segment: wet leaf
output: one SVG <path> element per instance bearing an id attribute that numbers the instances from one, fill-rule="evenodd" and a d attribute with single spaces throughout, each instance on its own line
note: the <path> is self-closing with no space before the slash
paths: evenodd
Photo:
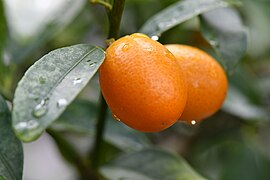
<path id="1" fill-rule="evenodd" d="M 193 179 L 200 180 L 205 179 L 194 171 L 186 162 L 185 160 L 180 157 L 165 151 L 156 149 L 147 149 L 131 153 L 122 155 L 108 163 L 108 164 L 101 167 L 101 172 L 104 177 L 112 180 L 125 179 L 130 179 L 135 180 L 139 179 L 152 180 L 158 179 L 169 180 L 176 180 L 174 179 L 180 180 Z"/>
<path id="2" fill-rule="evenodd" d="M 162 33 L 179 24 L 200 14 L 216 8 L 228 6 L 230 4 L 225 1 L 221 0 L 183 0 L 176 3 L 161 11 L 157 14 L 155 15 L 146 22 L 140 30 L 140 32 L 144 33 L 151 37 L 152 36 L 160 36 Z"/>
<path id="3" fill-rule="evenodd" d="M 242 57 L 246 51 L 247 47 L 247 33 L 246 29 L 242 23 L 240 16 L 236 10 L 229 8 L 221 8 L 208 12 L 204 13 L 201 17 L 201 32 L 205 38 L 215 50 L 219 57 L 222 61 L 225 67 L 228 71 L 232 70 Z"/>
<path id="4" fill-rule="evenodd" d="M 236 116 L 242 118 L 246 120 L 260 120 L 262 121 L 269 120 L 269 115 L 266 110 L 262 108 L 262 107 L 255 104 L 250 101 L 249 100 L 246 96 L 237 89 L 231 85 L 229 88 L 227 97 L 224 104 L 223 105 L 222 109 L 227 112 Z"/>
<path id="5" fill-rule="evenodd" d="M 57 119 L 78 94 L 86 85 L 96 72 L 106 56 L 103 50 L 95 46 L 84 44 L 80 45 L 76 45 L 55 50 L 44 56 L 28 69 L 24 76 L 19 83 L 15 93 L 13 113 L 13 127 L 18 137 L 24 141 L 31 141 L 36 139 L 51 123 Z"/>

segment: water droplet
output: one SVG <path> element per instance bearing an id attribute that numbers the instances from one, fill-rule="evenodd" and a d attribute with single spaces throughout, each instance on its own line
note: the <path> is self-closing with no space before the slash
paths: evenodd
<path id="1" fill-rule="evenodd" d="M 41 100 L 41 102 L 37 105 L 35 107 L 32 113 L 33 115 L 34 116 L 38 118 L 46 114 L 46 113 L 48 109 L 47 105 L 48 101 L 48 98 Z"/>
<path id="2" fill-rule="evenodd" d="M 214 40 L 211 40 L 209 41 L 210 45 L 218 47 L 216 46 L 218 46 L 218 42 Z"/>
<path id="3" fill-rule="evenodd" d="M 159 36 L 155 35 L 151 37 L 151 39 L 156 41 L 159 40 Z"/>
<path id="4" fill-rule="evenodd" d="M 127 50 L 128 52 L 129 47 L 129 46 L 130 45 L 126 44 L 122 47 L 122 51 L 126 52 Z"/>
<path id="5" fill-rule="evenodd" d="M 91 67 L 95 67 L 96 66 L 96 62 L 92 62 L 88 65 Z"/>
<path id="6" fill-rule="evenodd" d="M 48 64 L 44 65 L 44 70 L 50 71 L 51 72 L 55 71 L 55 67 L 52 65 L 46 65 Z"/>
<path id="7" fill-rule="evenodd" d="M 118 118 L 114 113 L 113 117 L 115 120 L 120 122 L 121 121 L 120 118 Z"/>
<path id="8" fill-rule="evenodd" d="M 162 29 L 163 28 L 168 28 L 171 24 L 171 22 L 162 22 L 158 24 L 158 28 Z"/>
<path id="9" fill-rule="evenodd" d="M 39 80 L 40 84 L 44 84 L 46 82 L 46 78 L 41 76 L 40 75 Z"/>
<path id="10" fill-rule="evenodd" d="M 73 83 L 73 85 L 80 84 L 82 81 L 82 79 L 80 78 L 74 78 Z"/>
<path id="11" fill-rule="evenodd" d="M 145 47 L 144 49 L 149 52 L 152 52 L 152 47 Z"/>
<path id="12" fill-rule="evenodd" d="M 175 58 L 171 52 L 167 51 L 165 52 L 165 56 L 169 58 L 170 59 L 175 59 Z"/>
<path id="13" fill-rule="evenodd" d="M 61 108 L 62 107 L 66 106 L 67 104 L 67 100 L 65 99 L 59 99 L 57 102 L 57 107 Z"/>
<path id="14" fill-rule="evenodd" d="M 196 120 L 192 120 L 190 123 L 193 125 L 195 125 L 197 123 Z"/>
<path id="15" fill-rule="evenodd" d="M 210 76 L 213 78 L 216 78 L 217 76 L 217 74 L 215 70 L 211 70 L 210 72 Z"/>
<path id="16" fill-rule="evenodd" d="M 19 122 L 19 123 L 15 125 L 15 129 L 18 130 L 23 130 L 27 128 L 27 122 Z"/>
<path id="17" fill-rule="evenodd" d="M 11 54 L 9 52 L 5 51 L 4 50 L 3 59 L 4 63 L 6 66 L 10 65 L 11 61 Z"/>
<path id="18" fill-rule="evenodd" d="M 28 120 L 30 121 L 19 122 L 16 126 L 15 124 L 15 129 L 18 131 L 32 130 L 37 128 L 39 125 L 39 123 L 35 120 Z"/>
<path id="19" fill-rule="evenodd" d="M 199 86 L 199 82 L 197 81 L 193 81 L 192 84 L 194 88 L 198 88 Z"/>
<path id="20" fill-rule="evenodd" d="M 31 121 L 28 121 L 27 125 L 27 129 L 34 129 L 38 127 L 39 125 L 39 123 L 38 122 L 34 120 L 29 120 Z"/>

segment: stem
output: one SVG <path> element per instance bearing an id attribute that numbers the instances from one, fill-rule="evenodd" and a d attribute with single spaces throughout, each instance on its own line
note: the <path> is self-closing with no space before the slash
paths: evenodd
<path id="1" fill-rule="evenodd" d="M 112 38 L 117 39 L 120 27 L 121 20 L 124 7 L 125 1 L 126 0 L 114 0 L 114 5 L 113 3 L 112 12 L 111 10 L 108 14 L 109 16 L 109 30 L 108 39 Z"/>
<path id="2" fill-rule="evenodd" d="M 97 125 L 96 128 L 96 134 L 94 147 L 92 157 L 92 164 L 93 168 L 97 170 L 100 164 L 102 154 L 101 153 L 102 146 L 103 142 L 103 137 L 106 120 L 107 105 L 101 93 L 100 94 L 100 108 Z M 126 0 L 114 0 L 113 6 L 111 11 L 108 12 L 109 24 L 109 28 L 108 39 L 112 38 L 117 39 L 120 27 L 120 24 L 124 7 L 125 1 Z"/>
<path id="3" fill-rule="evenodd" d="M 103 135 L 105 127 L 106 114 L 107 110 L 107 105 L 101 93 L 100 94 L 100 108 L 97 125 L 96 128 L 96 134 L 94 148 L 92 160 L 92 166 L 96 169 L 99 167 L 101 154 L 101 150 L 103 142 Z"/>

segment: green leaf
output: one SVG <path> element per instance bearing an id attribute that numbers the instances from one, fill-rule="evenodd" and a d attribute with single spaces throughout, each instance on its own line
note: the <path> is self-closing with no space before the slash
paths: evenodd
<path id="1" fill-rule="evenodd" d="M 165 151 L 154 149 L 144 149 L 146 150 L 138 151 L 133 153 L 127 154 L 122 155 L 108 163 L 108 164 L 101 167 L 101 173 L 104 177 L 112 180 L 125 179 L 130 179 L 135 180 L 140 179 L 153 180 L 157 179 L 168 180 L 176 180 L 174 179 L 181 180 L 194 179 L 198 180 L 201 179 L 205 179 L 198 174 L 187 164 L 185 160 L 180 157 Z"/>
<path id="2" fill-rule="evenodd" d="M 54 121 L 59 117 L 66 108 L 86 85 L 96 72 L 106 56 L 103 50 L 95 46 L 84 44 L 80 44 L 55 50 L 44 56 L 28 69 L 24 76 L 19 83 L 15 93 L 13 113 L 13 126 L 18 137 L 24 141 L 33 141 Z"/>
<path id="3" fill-rule="evenodd" d="M 227 70 L 232 70 L 239 61 L 246 51 L 247 47 L 247 33 L 246 29 L 242 23 L 240 16 L 235 9 L 228 8 L 221 8 L 205 13 L 201 17 L 201 31 L 206 40 L 208 41 L 215 50 L 222 61 L 224 65 Z"/>
<path id="4" fill-rule="evenodd" d="M 7 179 L 18 180 L 22 179 L 23 163 L 23 154 L 22 145 L 20 141 L 16 138 L 12 130 L 11 123 L 10 113 L 6 103 L 0 94 L 0 179 Z"/>
<path id="5" fill-rule="evenodd" d="M 89 134 L 89 135 L 93 136 L 95 135 L 97 115 L 98 110 L 95 104 L 87 101 L 77 100 L 74 101 L 60 117 L 57 121 L 52 124 L 51 128 L 58 131 L 69 131 Z M 105 133 L 105 141 L 115 146 L 123 151 L 138 150 L 149 146 L 149 141 L 144 134 L 134 130 L 128 127 L 122 123 L 115 121 L 112 117 L 110 113 L 107 117 Z"/>
<path id="6" fill-rule="evenodd" d="M 249 99 L 242 93 L 237 89 L 231 85 L 229 88 L 226 100 L 225 101 L 222 108 L 223 110 L 238 117 L 242 118 L 246 120 L 260 120 L 262 121 L 269 120 L 269 115 L 266 110 L 259 106 L 249 101 Z"/>
<path id="7" fill-rule="evenodd" d="M 239 132 L 236 133 L 231 131 L 231 128 L 223 136 L 217 133 L 212 135 L 216 137 L 212 138 L 208 135 L 200 138 L 194 145 L 192 150 L 190 150 L 191 154 L 188 155 L 190 160 L 198 170 L 203 174 L 210 179 L 220 179 L 224 180 L 241 179 L 249 180 L 260 179 L 270 179 L 270 160 L 269 156 L 263 151 L 268 149 L 260 145 L 264 142 L 259 142 L 257 138 L 254 138 L 254 136 L 258 137 L 257 131 L 258 131 L 257 127 L 248 127 L 242 126 L 241 129 L 241 133 L 247 133 L 247 137 L 239 137 Z M 266 140 L 263 144 L 267 144 Z"/>
<path id="8" fill-rule="evenodd" d="M 140 30 L 140 32 L 144 33 L 150 36 L 160 36 L 162 33 L 179 24 L 200 14 L 219 7 L 224 7 L 229 5 L 226 1 L 220 0 L 183 0 L 176 3 L 161 11 L 157 14 L 155 15 L 146 22 Z"/>

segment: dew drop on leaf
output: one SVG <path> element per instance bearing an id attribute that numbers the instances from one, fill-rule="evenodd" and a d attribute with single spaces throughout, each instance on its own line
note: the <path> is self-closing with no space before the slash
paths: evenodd
<path id="1" fill-rule="evenodd" d="M 15 129 L 21 131 L 19 130 L 23 130 L 27 128 L 27 122 L 19 122 L 19 123 L 15 125 Z"/>
<path id="2" fill-rule="evenodd" d="M 95 67 L 96 66 L 96 62 L 92 62 L 88 65 L 91 67 Z"/>
<path id="3" fill-rule="evenodd" d="M 39 123 L 38 122 L 34 120 L 31 120 L 27 122 L 27 129 L 34 129 L 38 127 L 39 125 Z"/>
<path id="4" fill-rule="evenodd" d="M 65 99 L 59 99 L 57 102 L 57 106 L 58 108 L 65 107 L 67 104 L 67 100 Z"/>
<path id="5" fill-rule="evenodd" d="M 48 102 L 48 98 L 46 99 L 41 100 L 41 102 L 37 105 L 35 107 L 32 113 L 33 115 L 34 116 L 38 118 L 44 116 L 47 112 L 48 108 L 47 104 Z"/>
<path id="6" fill-rule="evenodd" d="M 74 78 L 73 83 L 72 81 L 73 85 L 75 85 L 80 84 L 82 81 L 82 79 L 80 78 Z"/>
<path id="7" fill-rule="evenodd" d="M 46 82 L 46 78 L 45 78 L 41 76 L 40 78 L 39 76 L 39 82 L 40 84 L 44 84 Z"/>

